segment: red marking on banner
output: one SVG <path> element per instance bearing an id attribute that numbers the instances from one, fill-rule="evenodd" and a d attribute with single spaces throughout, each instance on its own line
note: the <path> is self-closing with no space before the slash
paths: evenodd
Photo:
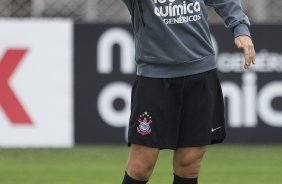
<path id="1" fill-rule="evenodd" d="M 12 124 L 19 125 L 32 125 L 31 119 L 29 117 L 25 110 L 21 104 L 13 91 L 9 85 L 9 80 L 18 65 L 22 60 L 28 50 L 26 49 L 8 49 L 4 54 L 3 58 L 1 59 L 0 60 L 0 105 L 4 111 L 6 113 Z"/>

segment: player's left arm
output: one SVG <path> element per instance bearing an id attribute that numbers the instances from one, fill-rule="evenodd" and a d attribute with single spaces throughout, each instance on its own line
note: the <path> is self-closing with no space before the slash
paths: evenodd
<path id="1" fill-rule="evenodd" d="M 240 0 L 205 0 L 205 1 L 208 6 L 212 6 L 215 10 L 221 17 L 224 21 L 225 26 L 232 31 L 234 35 L 234 39 L 236 46 L 244 51 L 245 61 L 244 67 L 245 69 L 250 68 L 251 64 L 255 64 L 255 59 L 256 55 L 253 42 L 252 41 L 249 29 L 250 25 L 250 22 L 248 18 L 244 13 L 241 5 Z"/>
<path id="2" fill-rule="evenodd" d="M 235 37 L 235 43 L 238 48 L 243 50 L 244 51 L 245 61 L 244 68 L 247 69 L 252 65 L 250 64 L 255 64 L 256 55 L 253 42 L 249 36 L 241 35 L 242 36 Z"/>

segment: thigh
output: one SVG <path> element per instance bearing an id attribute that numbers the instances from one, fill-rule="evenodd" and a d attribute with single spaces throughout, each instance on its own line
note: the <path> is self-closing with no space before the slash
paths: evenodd
<path id="1" fill-rule="evenodd" d="M 143 165 L 154 166 L 157 160 L 158 156 L 160 150 L 157 148 L 153 148 L 145 146 L 133 144 L 130 147 L 128 159 L 128 165 L 130 165 L 132 163 L 137 163 L 135 162 L 141 163 L 145 164 Z"/>
<path id="2" fill-rule="evenodd" d="M 194 178 L 198 177 L 199 172 L 201 167 L 202 160 L 204 156 L 205 150 L 206 152 L 206 147 L 191 147 L 189 148 L 181 148 L 177 149 L 174 151 L 173 160 L 173 168 L 174 174 L 183 178 Z"/>
<path id="3" fill-rule="evenodd" d="M 174 151 L 173 160 L 173 166 L 175 171 L 182 167 L 193 165 L 199 165 L 201 162 L 203 158 L 206 151 L 206 146 L 202 146 L 204 147 L 195 147 L 183 148 L 179 148 Z"/>
<path id="4" fill-rule="evenodd" d="M 179 148 L 174 151 L 173 164 L 173 168 L 174 174 L 180 177 L 185 178 L 197 178 L 201 167 L 201 163 L 204 156 L 205 150 L 206 152 L 206 147 L 190 147 L 188 148 Z"/>
<path id="5" fill-rule="evenodd" d="M 158 157 L 159 149 L 155 148 L 152 148 L 144 146 L 133 144 L 132 144 L 130 148 L 128 160 L 126 168 L 126 171 L 129 176 L 135 179 L 145 181 L 149 179 L 152 173 Z"/>

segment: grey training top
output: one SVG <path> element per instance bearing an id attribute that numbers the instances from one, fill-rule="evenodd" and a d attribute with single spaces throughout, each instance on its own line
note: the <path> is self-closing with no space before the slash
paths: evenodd
<path id="1" fill-rule="evenodd" d="M 135 58 L 137 65 L 137 75 L 156 78 L 168 78 L 185 76 L 204 72 L 216 68 L 216 64 L 213 46 L 211 40 L 205 5 L 212 6 L 215 10 L 223 19 L 226 27 L 232 31 L 235 37 L 242 35 L 250 36 L 249 28 L 250 24 L 248 17 L 243 12 L 239 0 L 123 0 L 129 9 L 132 19 L 133 30 L 134 32 L 136 53 Z"/>

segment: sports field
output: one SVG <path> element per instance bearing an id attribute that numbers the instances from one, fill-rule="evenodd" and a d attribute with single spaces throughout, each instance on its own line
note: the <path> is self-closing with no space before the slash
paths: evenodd
<path id="1" fill-rule="evenodd" d="M 79 146 L 72 149 L 0 149 L 0 184 L 120 184 L 123 176 L 127 153 L 127 147 L 123 146 Z M 246 145 L 242 146 L 236 145 L 222 145 L 220 146 L 214 146 L 210 147 L 203 163 L 202 170 L 200 177 L 200 184 L 278 184 L 282 183 L 282 146 L 278 145 L 260 146 L 259 145 L 253 146 Z M 152 184 L 172 184 L 171 159 L 171 151 L 163 150 L 160 155 L 157 166 L 149 183 Z"/>

